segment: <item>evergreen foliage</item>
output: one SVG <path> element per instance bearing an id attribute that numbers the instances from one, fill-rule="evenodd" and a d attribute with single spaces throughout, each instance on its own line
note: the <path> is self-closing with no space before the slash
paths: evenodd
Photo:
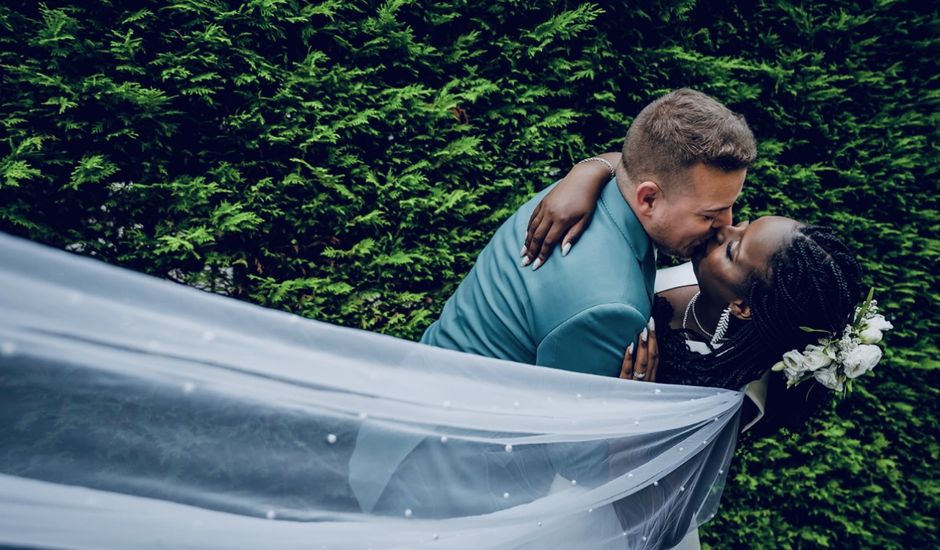
<path id="1" fill-rule="evenodd" d="M 774 213 L 835 227 L 852 240 L 883 309 L 894 320 L 887 357 L 864 387 L 804 430 L 742 444 L 720 513 L 704 530 L 704 541 L 715 548 L 937 548 L 938 372 L 940 217 L 937 183 L 940 135 L 940 15 L 929 3 L 912 0 L 711 3 L 679 0 L 580 3 L 537 0 L 419 1 L 184 0 L 92 3 L 4 2 L 0 16 L 0 229 L 172 280 L 335 323 L 414 339 L 432 321 L 502 219 L 581 157 L 618 148 L 632 115 L 659 93 L 684 85 L 710 93 L 747 117 L 759 141 L 760 160 L 750 173 L 738 218 Z"/>

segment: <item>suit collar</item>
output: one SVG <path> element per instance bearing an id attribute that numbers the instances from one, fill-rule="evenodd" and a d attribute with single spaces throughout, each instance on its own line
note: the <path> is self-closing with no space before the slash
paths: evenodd
<path id="1" fill-rule="evenodd" d="M 612 178 L 604 188 L 599 199 L 599 204 L 610 217 L 626 242 L 627 242 L 633 251 L 638 261 L 642 264 L 652 248 L 652 244 L 649 237 L 640 223 L 636 215 L 623 196 L 617 183 L 616 178 Z"/>

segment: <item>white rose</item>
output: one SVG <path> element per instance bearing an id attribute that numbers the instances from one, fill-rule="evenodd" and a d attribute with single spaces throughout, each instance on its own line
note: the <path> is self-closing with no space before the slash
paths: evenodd
<path id="1" fill-rule="evenodd" d="M 859 334 L 859 340 L 864 344 L 873 344 L 877 343 L 881 341 L 883 337 L 882 331 L 873 327 L 863 328 Z"/>
<path id="2" fill-rule="evenodd" d="M 833 390 L 840 391 L 843 389 L 843 381 L 839 375 L 838 375 L 834 366 L 818 370 L 813 373 L 814 378 L 821 384 L 826 387 Z"/>
<path id="3" fill-rule="evenodd" d="M 893 328 L 893 324 L 886 320 L 884 316 L 880 314 L 878 314 L 867 319 L 862 322 L 862 328 L 863 330 L 870 327 L 875 328 L 882 331 L 888 330 Z"/>
<path id="4" fill-rule="evenodd" d="M 806 370 L 813 371 L 826 367 L 832 363 L 832 359 L 828 353 L 826 348 L 822 346 L 812 345 L 807 346 L 803 361 Z"/>
<path id="5" fill-rule="evenodd" d="M 792 350 L 784 353 L 782 360 L 786 377 L 792 381 L 799 377 L 805 370 L 803 363 L 804 359 L 803 354 L 796 350 Z"/>
<path id="6" fill-rule="evenodd" d="M 855 378 L 870 370 L 879 362 L 882 357 L 882 350 L 877 346 L 868 344 L 864 344 L 858 346 L 846 355 L 843 361 L 843 368 L 846 375 L 850 378 Z"/>
<path id="7" fill-rule="evenodd" d="M 883 332 L 893 328 L 893 325 L 885 319 L 883 315 L 877 314 L 863 321 L 860 326 L 859 339 L 866 344 L 873 344 L 879 342 L 883 336 Z"/>
<path id="8" fill-rule="evenodd" d="M 804 358 L 802 353 L 796 350 L 790 350 L 783 355 L 782 360 L 787 369 L 802 370 L 802 365 Z"/>

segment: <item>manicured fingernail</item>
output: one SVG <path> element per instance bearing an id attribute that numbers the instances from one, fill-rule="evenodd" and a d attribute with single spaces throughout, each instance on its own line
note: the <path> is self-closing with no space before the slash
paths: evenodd
<path id="1" fill-rule="evenodd" d="M 521 263 L 521 266 L 524 267 L 528 266 L 531 262 L 530 258 L 526 257 L 524 257 Z"/>
<path id="2" fill-rule="evenodd" d="M 648 329 L 646 328 L 645 327 L 642 333 L 641 332 L 641 337 L 644 342 L 646 342 L 648 338 Z"/>
<path id="3" fill-rule="evenodd" d="M 539 267 L 541 267 L 543 263 L 541 259 L 542 258 L 537 258 L 534 263 L 533 266 L 533 271 L 539 269 Z"/>
<path id="4" fill-rule="evenodd" d="M 627 353 L 632 355 L 634 347 L 634 344 L 632 343 L 628 346 L 627 351 Z"/>
<path id="5" fill-rule="evenodd" d="M 572 247 L 571 243 L 564 243 L 562 247 L 562 255 L 563 257 L 567 255 Z"/>
<path id="6" fill-rule="evenodd" d="M 522 257 L 526 256 L 527 247 L 524 244 L 521 249 L 521 251 L 520 256 Z"/>
<path id="7" fill-rule="evenodd" d="M 655 331 L 655 321 L 652 317 L 649 319 L 648 326 L 649 331 Z"/>

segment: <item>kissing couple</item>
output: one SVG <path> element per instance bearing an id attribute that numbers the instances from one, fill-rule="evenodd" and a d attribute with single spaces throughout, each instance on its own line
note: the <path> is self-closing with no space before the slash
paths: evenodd
<path id="1" fill-rule="evenodd" d="M 758 417 L 764 409 L 765 382 L 760 382 L 789 350 L 813 344 L 819 337 L 800 328 L 811 327 L 838 335 L 850 321 L 862 293 L 861 270 L 851 251 L 833 231 L 775 215 L 734 225 L 733 210 L 757 153 L 755 139 L 744 118 L 705 94 L 681 88 L 648 104 L 630 125 L 620 154 L 607 154 L 581 161 L 564 179 L 535 196 L 502 225 L 421 341 L 427 344 L 476 354 L 572 371 L 644 381 L 740 389 L 750 385 Z M 656 272 L 657 252 L 691 262 Z M 560 244 L 564 258 L 547 262 L 553 248 Z M 830 378 L 820 373 L 816 380 L 836 390 Z M 522 262 L 517 261 L 523 234 Z"/>

